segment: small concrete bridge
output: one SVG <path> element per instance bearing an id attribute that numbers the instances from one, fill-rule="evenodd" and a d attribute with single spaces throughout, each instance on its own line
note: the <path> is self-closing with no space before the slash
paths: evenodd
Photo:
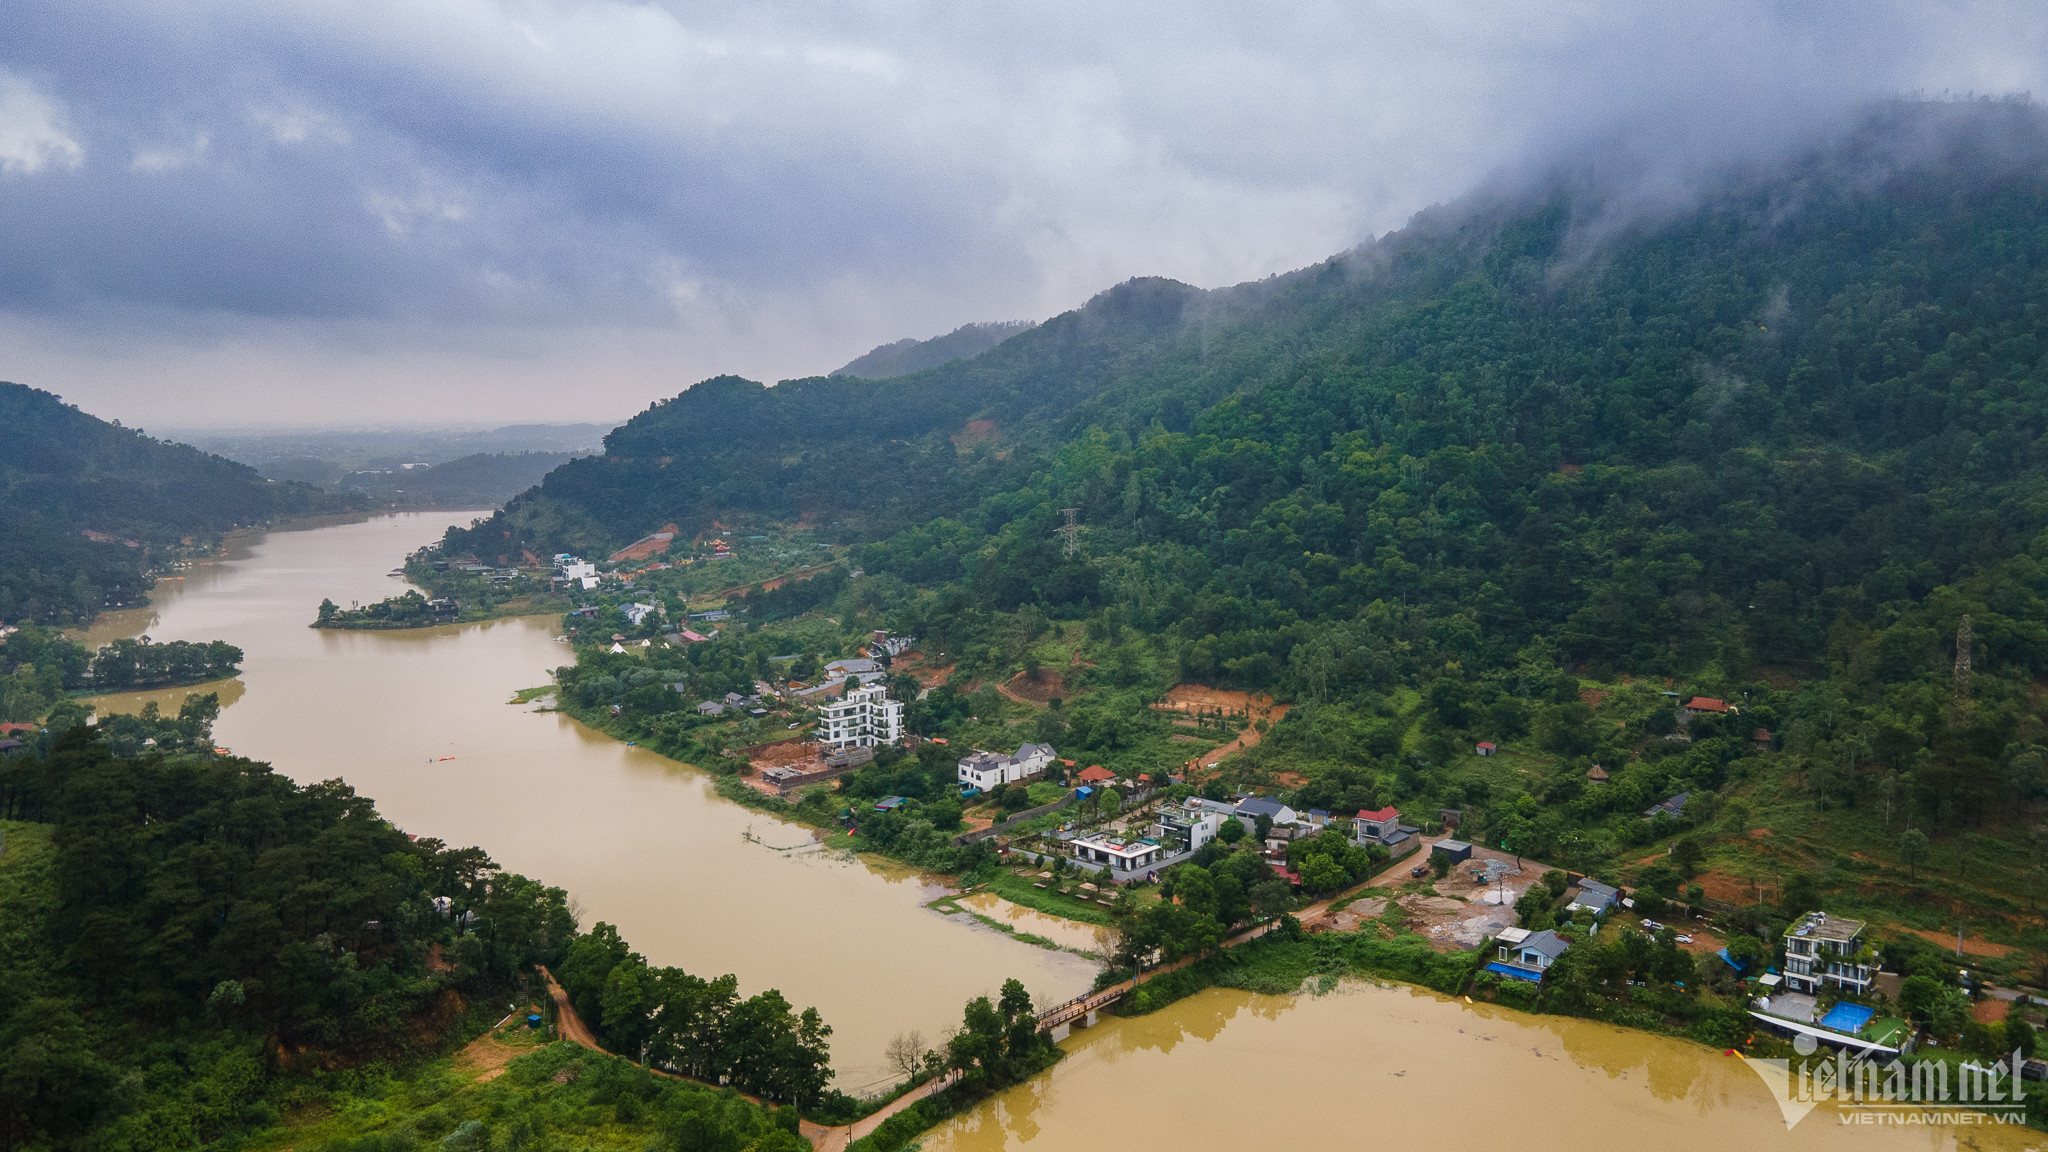
<path id="1" fill-rule="evenodd" d="M 1133 979 L 1082 996 L 1040 1012 L 1037 1017 L 1039 1030 L 1051 1032 L 1054 1040 L 1065 1039 L 1074 1027 L 1088 1027 L 1096 1023 L 1099 1011 L 1126 996 L 1137 987 L 1138 981 Z"/>

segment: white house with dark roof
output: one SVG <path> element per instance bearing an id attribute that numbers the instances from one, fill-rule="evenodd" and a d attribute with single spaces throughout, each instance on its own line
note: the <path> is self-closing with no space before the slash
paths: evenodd
<path id="1" fill-rule="evenodd" d="M 958 782 L 984 792 L 1002 784 L 1018 782 L 1042 775 L 1056 759 L 1056 753 L 1050 745 L 1039 743 L 1025 743 L 1013 754 L 1007 755 L 976 750 L 957 761 L 957 776 Z"/>
<path id="2" fill-rule="evenodd" d="M 1488 970 L 1526 980 L 1540 980 L 1549 967 L 1569 948 L 1569 943 L 1550 929 L 1527 933 L 1519 929 L 1511 929 L 1500 934 L 1499 961 L 1488 965 Z M 1523 933 L 1516 939 L 1509 939 L 1515 933 Z"/>

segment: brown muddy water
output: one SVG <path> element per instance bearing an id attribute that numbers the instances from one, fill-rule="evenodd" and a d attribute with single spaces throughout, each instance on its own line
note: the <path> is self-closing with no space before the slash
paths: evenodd
<path id="1" fill-rule="evenodd" d="M 223 559 L 158 585 L 150 608 L 109 615 L 90 633 L 93 643 L 145 632 L 157 641 L 224 639 L 245 649 L 241 682 L 226 689 L 215 741 L 302 782 L 342 777 L 408 832 L 486 849 L 503 867 L 564 887 L 581 906 L 583 924 L 609 920 L 647 959 L 704 975 L 737 972 L 744 992 L 777 987 L 796 1005 L 817 1007 L 830 1025 L 838 1087 L 855 1093 L 884 1081 L 883 1046 L 899 1031 L 916 1029 L 934 1040 L 960 1020 L 961 1005 L 1015 975 L 1043 1002 L 1062 1001 L 1088 988 L 1097 966 L 1082 957 L 1023 944 L 989 928 L 952 922 L 922 904 L 942 894 L 913 872 L 825 852 L 808 831 L 716 797 L 706 774 L 586 729 L 568 718 L 506 703 L 517 690 L 547 683 L 549 669 L 572 658 L 552 615 L 394 632 L 325 632 L 308 627 L 321 599 L 370 601 L 401 592 L 406 585 L 385 575 L 411 550 L 479 513 L 406 514 L 243 539 Z M 107 700 L 110 709 L 134 710 L 148 697 L 174 713 L 184 689 Z"/>
<path id="2" fill-rule="evenodd" d="M 1767 1084 L 1740 1059 L 1690 1043 L 1586 1021 L 1526 1015 L 1407 988 L 1348 981 L 1325 996 L 1267 996 L 1213 989 L 1145 1017 L 1105 1021 L 1068 1038 L 1062 1063 L 941 1126 L 923 1139 L 923 1152 L 997 1152 L 1170 1147 L 1180 1152 L 1240 1152 L 1247 1149 L 1399 1149 L 1510 1148 L 1532 1152 L 1673 1149 L 1749 1152 L 1755 1149 L 2019 1149 L 2048 1146 L 2048 1135 L 2023 1129 L 1968 1126 L 1879 1127 L 1853 1123 L 1824 1105 L 1789 1128 Z"/>
<path id="3" fill-rule="evenodd" d="M 1116 950 L 1116 933 L 1113 929 L 1054 916 L 1010 902 L 992 892 L 980 891 L 960 898 L 958 903 L 1009 927 L 1015 932 L 1037 936 L 1063 948 L 1108 957 Z"/>
<path id="4" fill-rule="evenodd" d="M 247 653 L 240 685 L 227 685 L 216 739 L 301 781 L 343 777 L 408 831 L 486 848 L 501 865 L 567 888 L 582 906 L 583 923 L 610 920 L 651 960 L 708 975 L 736 971 L 748 991 L 771 987 L 827 1016 L 842 1088 L 856 1092 L 884 1079 L 882 1047 L 898 1031 L 917 1029 L 937 1043 L 967 1000 L 1017 975 L 1043 1004 L 1084 990 L 1096 965 L 922 907 L 940 893 L 912 873 L 821 851 L 808 831 L 718 799 L 704 774 L 507 699 L 570 657 L 550 616 L 402 632 L 322 632 L 307 627 L 321 598 L 370 601 L 402 589 L 383 573 L 468 512 L 394 516 L 245 539 L 224 559 L 159 586 L 152 608 L 103 618 L 91 638 L 226 639 Z M 1193 1152 L 1296 1147 L 1428 1149 L 1485 1145 L 1535 1149 L 2048 1148 L 2041 1134 L 1994 1128 L 1849 1126 L 1824 1107 L 1788 1130 L 1768 1087 L 1740 1060 L 1688 1043 L 1582 1021 L 1524 1015 L 1404 988 L 1350 982 L 1322 997 L 1270 997 L 1214 989 L 1141 1019 L 1107 1020 L 1066 1040 L 1067 1060 L 928 1135 L 928 1152 L 1172 1147 Z M 1101 947 L 1097 931 L 978 895 L 968 906 L 1069 947 Z M 183 694 L 148 694 L 170 711 Z"/>

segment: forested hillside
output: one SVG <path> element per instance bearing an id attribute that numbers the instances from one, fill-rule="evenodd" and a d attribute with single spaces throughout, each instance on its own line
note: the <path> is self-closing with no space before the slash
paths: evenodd
<path id="1" fill-rule="evenodd" d="M 942 365 L 954 360 L 974 357 L 1007 339 L 1033 327 L 1029 321 L 968 324 L 942 336 L 922 341 L 908 338 L 878 347 L 832 372 L 831 376 L 853 376 L 876 379 L 899 376 Z"/>
<path id="2" fill-rule="evenodd" d="M 39 755 L 0 756 L 0 1148 L 161 1149 L 287 1144 L 274 1130 L 337 1118 L 372 1142 L 318 1143 L 333 1149 L 435 1146 L 459 1124 L 470 1134 L 448 1147 L 485 1147 L 494 1124 L 517 1147 L 576 1147 L 610 1126 L 639 1147 L 650 1119 L 692 1127 L 704 1147 L 739 1147 L 761 1133 L 795 1125 L 711 1090 L 666 1090 L 643 1072 L 559 1050 L 538 1075 L 508 1077 L 515 1089 L 482 1102 L 465 1098 L 471 1082 L 424 1063 L 505 1014 L 507 1003 L 546 1003 L 534 963 L 556 964 L 624 943 L 609 929 L 581 938 L 563 891 L 501 870 L 481 851 L 407 836 L 339 780 L 300 787 L 259 762 L 202 754 L 119 756 L 84 727 L 72 727 Z M 698 1023 L 715 1060 L 744 1048 L 750 1087 L 811 1102 L 828 1076 L 823 1023 L 768 992 L 734 1007 L 734 1020 L 717 1029 Z M 577 1106 L 590 1089 L 553 1093 L 545 1077 L 580 1058 L 594 1074 L 628 1080 L 633 1105 Z M 808 1044 L 796 1071 L 755 1035 L 795 1036 Z M 662 989 L 696 978 L 663 968 Z M 598 1020 L 620 1018 L 608 993 Z M 732 977 L 695 985 L 726 988 Z M 801 1147 L 793 1138 L 762 1147 Z"/>
<path id="3" fill-rule="evenodd" d="M 188 540 L 203 545 L 233 527 L 261 523 L 277 516 L 340 507 L 335 501 L 308 485 L 265 481 L 250 467 L 100 420 L 44 391 L 0 382 L 0 620 L 67 624 L 90 620 L 104 606 L 137 603 L 151 585 L 151 569 Z"/>
<path id="4" fill-rule="evenodd" d="M 1296 274 L 1220 292 L 1134 280 L 975 359 L 896 380 L 708 381 L 614 431 L 605 456 L 574 462 L 449 547 L 490 551 L 613 543 L 670 520 L 686 527 L 797 517 L 860 541 L 860 568 L 825 615 L 920 637 L 965 688 L 1059 666 L 1069 703 L 1016 733 L 1133 771 L 1160 768 L 1168 727 L 1146 704 L 1179 682 L 1273 693 L 1295 710 L 1228 770 L 1321 807 L 1466 807 L 1471 830 L 1603 868 L 1667 827 L 1638 815 L 1664 795 L 1693 792 L 1686 825 L 1748 831 L 1756 810 L 1857 813 L 1805 831 L 1852 861 L 1897 850 L 1902 884 L 1933 840 L 1953 847 L 1958 881 L 1975 851 L 2014 865 L 1996 898 L 2018 908 L 2047 835 L 2023 834 L 2048 794 L 2041 678 L 2048 675 L 2048 343 L 2048 137 L 2040 111 L 2021 104 L 1912 103 L 1882 108 L 1850 136 L 1789 164 L 1728 174 L 1686 207 L 1636 212 L 1574 178 L 1428 212 L 1405 231 Z M 1663 691 L 1726 698 L 1741 712 L 1679 732 Z M 935 732 L 1001 705 L 990 686 L 954 722 L 939 695 L 920 708 Z M 1510 742 L 1535 758 L 1480 772 L 1473 742 Z M 1067 507 L 1081 525 L 1073 555 L 1054 531 Z M 1971 670 L 1951 673 L 1966 616 Z"/>
<path id="5" fill-rule="evenodd" d="M 1428 214 L 1405 232 L 1286 278 L 1211 294 L 1161 281 L 1133 281 L 974 360 L 895 380 L 707 381 L 616 429 L 603 456 L 573 462 L 458 545 L 584 546 L 626 540 L 668 519 L 698 529 L 723 516 L 856 518 L 876 541 L 866 567 L 927 584 L 962 578 L 983 607 L 1085 611 L 1118 602 L 1132 623 L 1186 640 L 1189 675 L 1262 688 L 1276 684 L 1306 621 L 1335 618 L 1422 644 L 1371 646 L 1410 672 L 1452 658 L 1470 667 L 1511 665 L 1533 639 L 1564 661 L 1641 674 L 1817 665 L 1844 610 L 1863 615 L 2022 555 L 2048 519 L 2048 483 L 2037 443 L 2048 408 L 2040 364 L 2048 207 L 2040 114 L 2014 105 L 1908 105 L 1886 110 L 1851 140 L 1781 171 L 1731 176 L 1689 213 L 1632 221 L 1588 192 L 1483 200 Z M 2045 658 L 1997 613 L 1977 634 L 1992 665 Z M 1089 561 L 1063 566 L 1050 532 L 1060 506 L 1078 507 Z"/>

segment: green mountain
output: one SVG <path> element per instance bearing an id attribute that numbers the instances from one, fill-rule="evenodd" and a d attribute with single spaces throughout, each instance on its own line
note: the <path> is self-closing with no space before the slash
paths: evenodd
<path id="1" fill-rule="evenodd" d="M 307 485 L 265 481 L 252 468 L 97 419 L 49 393 L 16 384 L 0 382 L 0 620 L 72 623 L 90 620 L 102 607 L 138 603 L 152 583 L 151 570 L 187 542 L 204 544 L 235 527 L 262 523 L 277 516 L 337 508 L 335 501 Z"/>
<path id="2" fill-rule="evenodd" d="M 1348 617 L 1375 601 L 1425 613 L 1445 655 L 1497 665 L 1538 637 L 1568 660 L 1641 673 L 1818 662 L 1843 606 L 1906 599 L 2023 552 L 2048 519 L 2039 435 L 2048 412 L 2038 345 L 2048 211 L 2040 113 L 2007 105 L 1904 105 L 1885 110 L 1842 143 L 1766 173 L 1731 173 L 1687 210 L 1642 218 L 1567 182 L 1427 213 L 1402 233 L 1283 278 L 1210 293 L 1162 280 L 1133 280 L 976 358 L 887 381 L 812 378 L 770 388 L 729 377 L 706 381 L 615 429 L 602 456 L 571 462 L 463 543 L 603 549 L 672 520 L 692 532 L 723 518 L 842 520 L 880 542 L 867 566 L 927 581 L 965 573 L 990 607 L 1044 599 L 1056 508 L 1077 507 L 1093 571 L 1158 585 L 1142 626 L 1243 635 L 1188 672 L 1269 687 L 1294 649 L 1288 622 Z M 2048 660 L 2015 635 L 1978 628 L 1991 660 Z M 1115 598 L 1068 579 L 1054 608 L 1079 610 Z"/>
<path id="3" fill-rule="evenodd" d="M 2048 881 L 2048 291 L 2048 118 L 2025 104 L 1899 103 L 1811 153 L 1703 179 L 1683 201 L 1572 170 L 1423 213 L 1405 230 L 1290 275 L 1216 291 L 1136 279 L 973 358 L 888 380 L 710 381 L 649 409 L 475 529 L 449 533 L 450 552 L 603 551 L 672 521 L 688 536 L 717 525 L 735 555 L 639 574 L 632 592 L 677 606 L 822 533 L 854 546 L 843 569 L 739 600 L 718 641 L 700 644 L 609 652 L 599 638 L 635 627 L 610 604 L 559 675 L 562 700 L 624 740 L 737 771 L 719 750 L 759 739 L 759 728 L 699 716 L 689 701 L 852 650 L 879 628 L 917 637 L 919 681 L 898 680 L 910 729 L 959 749 L 1041 741 L 1125 777 L 1178 772 L 1214 797 L 1249 788 L 1334 813 L 1394 806 L 1419 825 L 1454 813 L 1460 837 L 1638 888 L 1639 910 L 1713 913 L 1712 939 L 1773 963 L 1789 921 L 1814 908 L 1873 921 L 1890 970 L 1938 994 L 1954 973 L 1938 948 L 1960 921 L 2014 952 L 1969 961 L 2003 982 L 2035 981 L 2048 946 L 2037 912 Z M 850 798 L 912 797 L 907 817 L 862 819 L 861 842 L 924 864 L 963 812 L 948 753 L 929 744 L 916 759 L 893 750 L 805 799 L 821 823 Z M 1575 947 L 1576 962 L 1543 984 L 1548 1008 L 1691 1031 L 1723 1006 L 1744 1029 L 1748 991 L 1715 959 L 1652 1012 L 1627 989 L 1625 956 Z M 1228 874 L 1220 846 L 1143 933 L 1125 942 L 1200 951 L 1259 908 L 1285 908 L 1286 888 Z M 1897 1002 L 1955 1050 L 1999 1051 L 1957 1012 L 1903 992 Z M 1358 873 L 1318 837 L 1288 848 L 1307 889 L 1327 893 Z M 1572 921 L 1563 882 L 1516 907 L 1532 930 Z M 1168 692 L 1188 683 L 1257 696 Z"/>
<path id="4" fill-rule="evenodd" d="M 831 373 L 832 376 L 853 376 L 876 379 L 898 376 L 942 365 L 957 359 L 971 358 L 1035 325 L 1026 321 L 976 323 L 964 325 L 945 335 L 922 341 L 910 338 L 879 346 Z"/>

